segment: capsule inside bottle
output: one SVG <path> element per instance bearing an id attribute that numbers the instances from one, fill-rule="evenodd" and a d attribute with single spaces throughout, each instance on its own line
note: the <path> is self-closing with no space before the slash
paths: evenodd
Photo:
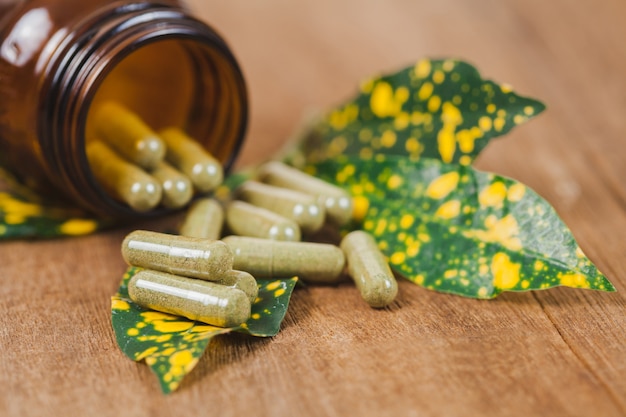
<path id="1" fill-rule="evenodd" d="M 184 136 L 186 149 L 193 149 L 196 154 L 211 155 L 212 161 L 211 170 L 215 171 L 210 186 L 194 183 L 197 192 L 205 192 L 219 184 L 223 178 L 221 162 L 230 163 L 242 142 L 246 119 L 247 96 L 241 73 L 234 59 L 217 46 L 191 38 L 166 38 L 140 45 L 120 61 L 107 61 L 107 66 L 103 69 L 87 114 L 84 133 L 85 148 L 93 141 L 104 140 L 127 162 L 148 171 L 155 171 L 167 153 L 167 143 L 158 133 L 165 129 L 177 132 L 176 142 Z M 115 205 L 115 210 L 129 214 L 140 211 L 113 193 L 97 179 L 93 187 L 99 187 L 105 192 L 91 193 L 95 197 L 103 196 L 107 205 L 118 201 L 130 209 Z M 188 203 L 186 193 L 180 192 L 175 196 L 165 195 L 157 207 L 178 208 Z M 94 204 L 95 211 L 105 204 Z"/>

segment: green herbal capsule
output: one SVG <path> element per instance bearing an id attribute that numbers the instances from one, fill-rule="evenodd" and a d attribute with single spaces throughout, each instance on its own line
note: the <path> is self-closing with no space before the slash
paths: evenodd
<path id="1" fill-rule="evenodd" d="M 190 178 L 194 186 L 201 192 L 208 192 L 213 190 L 221 184 L 223 179 L 223 169 L 220 163 L 199 144 L 178 128 L 169 128 L 160 132 L 160 136 L 166 144 L 167 148 L 166 158 L 173 165 L 183 173 Z"/>
<path id="2" fill-rule="evenodd" d="M 160 182 L 163 191 L 161 204 L 168 208 L 179 208 L 185 206 L 191 199 L 193 195 L 193 188 L 189 178 L 184 175 L 165 162 L 161 162 L 150 173 L 156 180 Z"/>
<path id="3" fill-rule="evenodd" d="M 95 109 L 94 124 L 95 134 L 104 140 L 124 158 L 146 169 L 155 168 L 163 159 L 165 155 L 165 145 L 158 135 L 147 126 L 140 117 L 121 105 L 114 102 L 107 102 Z"/>
<path id="4" fill-rule="evenodd" d="M 129 296 L 133 301 L 141 306 L 155 310 L 184 317 L 220 327 L 232 327 L 240 325 L 248 320 L 251 310 L 251 304 L 247 295 L 241 290 L 209 282 L 179 276 L 152 270 L 142 270 L 133 276 L 128 285 Z"/>
<path id="5" fill-rule="evenodd" d="M 346 255 L 347 261 L 348 271 L 355 283 L 365 301 L 372 307 L 384 307 L 391 303 L 395 298 L 398 290 L 397 283 L 390 268 L 384 256 L 380 251 L 373 237 L 368 233 L 361 231 L 353 231 L 343 238 L 340 246 Z"/>
<path id="6" fill-rule="evenodd" d="M 224 221 L 224 211 L 220 203 L 211 198 L 204 198 L 196 200 L 189 209 L 180 230 L 180 235 L 215 240 L 219 239 Z"/>
<path id="7" fill-rule="evenodd" d="M 256 279 L 250 274 L 244 271 L 232 270 L 227 272 L 219 279 L 214 283 L 238 289 L 244 292 L 249 298 L 252 304 L 256 299 L 259 291 Z"/>
<path id="8" fill-rule="evenodd" d="M 116 153 L 103 143 L 99 141 L 92 141 L 85 148 L 91 171 L 100 184 L 115 197 L 129 205 L 134 211 L 144 212 L 156 207 L 160 202 L 162 195 L 162 188 L 158 181 L 138 167 L 120 158 Z"/>
<path id="9" fill-rule="evenodd" d="M 297 275 L 305 281 L 323 283 L 332 283 L 340 281 L 346 258 L 343 253 L 338 247 L 328 244 L 301 242 L 288 242 L 248 237 L 228 236 L 222 240 L 229 245 L 234 255 L 234 269 L 247 271 L 257 278 L 289 278 Z"/>
<path id="10" fill-rule="evenodd" d="M 180 236 L 140 230 L 128 234 L 122 244 L 122 254 L 126 262 L 131 265 L 209 281 L 217 280 L 233 267 L 233 253 L 224 242 L 205 239 Z"/>
<path id="11" fill-rule="evenodd" d="M 317 202 L 315 197 L 296 191 L 252 181 L 247 181 L 236 190 L 236 194 L 238 198 L 256 206 L 264 208 L 295 221 L 304 233 L 312 233 L 320 229 L 324 222 L 324 218 L 325 214 L 323 209 Z"/>
<path id="12" fill-rule="evenodd" d="M 237 235 L 257 237 L 275 240 L 290 241 L 299 241 L 301 237 L 299 226 L 293 221 L 269 210 L 240 201 L 233 201 L 227 206 L 226 213 L 226 222 L 231 232 Z"/>
<path id="13" fill-rule="evenodd" d="M 351 196 L 343 189 L 307 174 L 299 170 L 286 165 L 282 162 L 275 161 L 264 164 L 261 168 L 258 175 L 261 181 L 269 184 L 302 192 L 315 196 L 318 202 L 326 210 L 326 218 L 332 223 L 339 226 L 346 224 L 352 218 L 353 208 L 353 202 Z"/>

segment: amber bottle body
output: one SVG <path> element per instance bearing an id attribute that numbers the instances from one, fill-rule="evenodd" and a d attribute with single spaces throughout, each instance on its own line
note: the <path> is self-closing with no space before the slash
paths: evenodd
<path id="1" fill-rule="evenodd" d="M 116 217 L 158 215 L 160 210 L 139 214 L 109 196 L 94 179 L 85 156 L 85 144 L 92 134 L 89 115 L 91 109 L 101 101 L 114 100 L 134 111 L 156 130 L 174 126 L 183 129 L 228 167 L 236 155 L 244 136 L 247 120 L 247 93 L 241 71 L 227 44 L 213 29 L 195 18 L 178 1 L 46 0 L 0 0 L 0 163 L 28 185 L 57 193 L 100 215 Z"/>

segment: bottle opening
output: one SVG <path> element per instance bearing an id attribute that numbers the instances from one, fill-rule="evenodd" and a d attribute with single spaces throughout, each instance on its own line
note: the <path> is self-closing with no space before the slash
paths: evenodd
<path id="1" fill-rule="evenodd" d="M 137 48 L 110 66 L 103 74 L 88 107 L 84 129 L 84 142 L 87 163 L 94 181 L 100 186 L 102 197 L 139 213 L 183 207 L 196 195 L 213 191 L 222 181 L 222 168 L 228 169 L 242 141 L 246 123 L 246 107 L 245 88 L 239 71 L 233 59 L 212 45 L 183 37 L 153 40 Z"/>

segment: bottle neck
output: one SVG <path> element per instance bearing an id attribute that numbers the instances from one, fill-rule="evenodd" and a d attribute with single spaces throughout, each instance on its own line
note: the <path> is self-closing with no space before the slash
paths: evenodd
<path id="1" fill-rule="evenodd" d="M 46 69 L 38 114 L 38 135 L 42 152 L 50 173 L 60 188 L 81 205 L 98 214 L 114 217 L 135 217 L 139 214 L 112 198 L 93 177 L 85 153 L 86 133 L 89 109 L 99 89 L 107 77 L 126 58 L 140 49 L 163 42 L 180 42 L 188 53 L 195 69 L 197 81 L 194 87 L 197 93 L 189 108 L 189 113 L 196 113 L 198 107 L 209 113 L 204 116 L 215 119 L 214 126 L 195 126 L 199 141 L 219 157 L 228 169 L 243 139 L 247 122 L 247 94 L 242 74 L 227 45 L 211 28 L 187 14 L 182 8 L 152 3 L 134 3 L 111 8 L 88 17 L 60 42 Z M 200 122 L 191 114 L 181 127 L 191 129 Z M 163 210 L 156 210 L 140 216 L 163 214 Z"/>

